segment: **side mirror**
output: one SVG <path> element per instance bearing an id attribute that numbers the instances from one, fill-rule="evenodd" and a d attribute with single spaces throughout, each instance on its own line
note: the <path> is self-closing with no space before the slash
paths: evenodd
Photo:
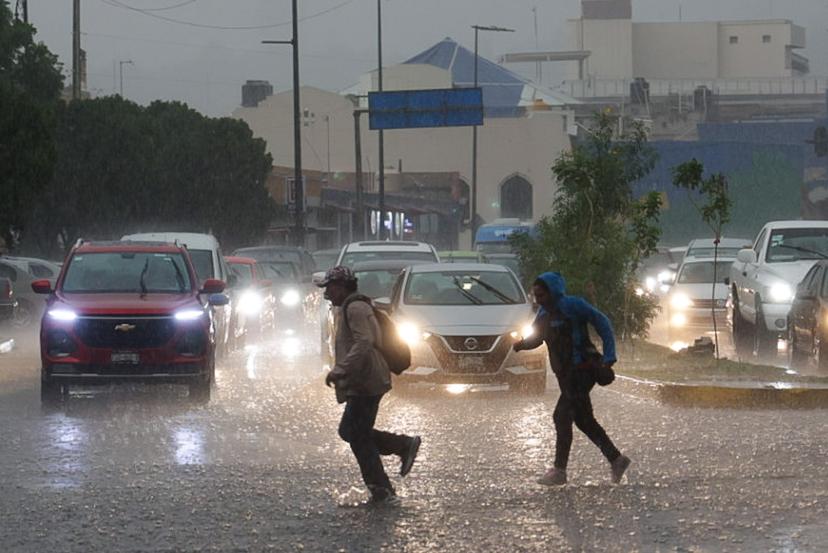
<path id="1" fill-rule="evenodd" d="M 31 287 L 33 291 L 37 294 L 47 295 L 52 293 L 52 287 L 51 282 L 47 279 L 42 279 L 40 280 L 36 280 L 31 283 Z"/>
<path id="2" fill-rule="evenodd" d="M 325 277 L 325 273 L 326 272 L 322 271 L 321 272 L 317 272 L 313 273 L 311 281 L 313 284 L 319 286 L 321 282 L 323 282 Z"/>
<path id="3" fill-rule="evenodd" d="M 222 293 L 214 293 L 210 295 L 209 301 L 209 305 L 217 307 L 229 305 L 230 301 L 229 297 Z"/>
<path id="4" fill-rule="evenodd" d="M 220 294 L 225 291 L 226 286 L 224 282 L 220 280 L 216 279 L 207 279 L 204 283 L 202 289 L 200 293 L 205 294 L 213 295 L 214 294 Z"/>
<path id="5" fill-rule="evenodd" d="M 753 264 L 757 262 L 757 257 L 756 252 L 752 249 L 741 249 L 737 254 L 737 259 L 740 263 L 749 264 Z"/>

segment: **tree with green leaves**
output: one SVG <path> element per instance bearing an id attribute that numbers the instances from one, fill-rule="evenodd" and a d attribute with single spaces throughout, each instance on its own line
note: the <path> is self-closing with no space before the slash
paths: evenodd
<path id="1" fill-rule="evenodd" d="M 63 80 L 57 58 L 45 45 L 34 41 L 35 28 L 14 18 L 7 1 L 0 0 L 0 199 L 0 236 L 10 248 L 24 228 L 30 208 L 51 179 L 55 160 L 54 132 L 56 125 L 56 114 L 63 85 Z"/>
<path id="2" fill-rule="evenodd" d="M 143 107 L 117 96 L 72 102 L 61 109 L 57 137 L 57 162 L 53 179 L 34 207 L 29 241 L 42 255 L 59 256 L 80 237 L 91 239 L 116 239 L 125 234 L 144 231 L 211 232 L 228 248 L 258 242 L 265 233 L 273 214 L 273 204 L 266 187 L 266 180 L 273 164 L 264 141 L 255 138 L 244 122 L 228 118 L 216 119 L 209 118 L 178 102 L 159 102 Z"/>
<path id="3" fill-rule="evenodd" d="M 618 135 L 619 118 L 606 113 L 596 115 L 587 138 L 556 159 L 552 169 L 559 186 L 551 217 L 542 218 L 537 227 L 537 235 L 517 234 L 512 239 L 512 244 L 520 259 L 522 272 L 530 279 L 545 271 L 554 270 L 562 273 L 568 282 L 571 293 L 584 296 L 608 315 L 623 337 L 644 336 L 658 309 L 654 299 L 640 293 L 636 273 L 641 261 L 654 252 L 660 236 L 658 222 L 662 197 L 654 192 L 639 199 L 633 196 L 632 185 L 650 172 L 655 164 L 657 154 L 648 146 L 645 129 L 639 123 L 627 122 L 626 130 Z"/>
<path id="4" fill-rule="evenodd" d="M 701 217 L 702 221 L 710 228 L 714 236 L 713 282 L 711 286 L 711 313 L 714 329 L 715 351 L 716 358 L 719 359 L 719 344 L 715 313 L 715 291 L 719 278 L 717 274 L 718 256 L 718 247 L 721 240 L 724 227 L 730 220 L 733 204 L 728 191 L 728 178 L 722 174 L 715 174 L 705 178 L 703 164 L 694 159 L 676 167 L 674 171 L 674 185 L 687 191 L 688 198 Z"/>

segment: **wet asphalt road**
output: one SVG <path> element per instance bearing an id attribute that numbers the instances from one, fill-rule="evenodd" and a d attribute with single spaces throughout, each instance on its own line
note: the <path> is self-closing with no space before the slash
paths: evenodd
<path id="1" fill-rule="evenodd" d="M 403 504 L 386 508 L 352 507 L 366 498 L 350 451 L 335 435 L 341 409 L 324 386 L 313 338 L 304 343 L 263 342 L 219 364 L 217 392 L 208 407 L 187 404 L 185 390 L 171 387 L 101 389 L 75 392 L 59 413 L 43 413 L 39 405 L 37 358 L 26 344 L 0 361 L 0 552 L 378 551 L 409 552 L 466 551 L 814 551 L 828 551 L 828 419 L 825 411 L 729 411 L 668 408 L 602 388 L 594 394 L 595 411 L 621 449 L 634 460 L 626 483 L 610 486 L 607 467 L 596 449 L 576 432 L 568 487 L 549 490 L 533 482 L 552 460 L 554 432 L 551 417 L 557 393 L 553 386 L 541 398 L 505 393 L 392 395 L 384 400 L 380 427 L 424 436 L 422 453 L 410 477 L 397 483 Z"/>

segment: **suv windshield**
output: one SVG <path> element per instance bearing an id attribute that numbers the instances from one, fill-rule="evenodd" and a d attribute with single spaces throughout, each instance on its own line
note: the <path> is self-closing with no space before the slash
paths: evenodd
<path id="1" fill-rule="evenodd" d="M 704 246 L 705 247 L 697 247 L 689 249 L 686 255 L 688 257 L 708 257 L 712 258 L 716 253 L 713 246 L 708 247 Z M 745 248 L 735 247 L 718 247 L 718 257 L 726 257 L 735 258 L 739 251 Z M 744 247 L 750 247 L 749 245 Z"/>
<path id="2" fill-rule="evenodd" d="M 767 262 L 789 262 L 803 260 L 811 260 L 828 259 L 828 228 L 797 228 L 795 229 L 780 229 L 772 231 L 770 236 L 766 259 Z"/>
<path id="3" fill-rule="evenodd" d="M 289 281 L 294 282 L 298 280 L 296 266 L 294 263 L 283 261 L 261 261 L 256 263 L 259 270 L 259 275 L 261 279 L 275 281 Z"/>
<path id="4" fill-rule="evenodd" d="M 114 252 L 116 253 L 83 253 L 74 255 L 70 260 L 62 286 L 63 293 L 187 293 L 192 289 L 186 262 L 181 254 L 169 253 Z"/>
<path id="5" fill-rule="evenodd" d="M 445 271 L 441 272 L 433 272 L 413 273 L 408 280 L 405 291 L 404 303 L 411 305 L 495 305 L 524 303 L 524 298 L 517 282 L 510 273 L 499 271 L 483 271 L 471 273 L 460 271 Z"/>
<path id="6" fill-rule="evenodd" d="M 416 261 L 432 263 L 436 263 L 440 261 L 430 252 L 420 252 L 389 250 L 384 251 L 349 252 L 345 253 L 340 264 L 345 266 L 352 267 L 358 263 L 373 261 L 388 260 Z"/>
<path id="7" fill-rule="evenodd" d="M 678 284 L 704 284 L 708 283 L 712 284 L 714 281 L 714 263 L 711 261 L 707 262 L 693 262 L 684 264 L 677 279 Z M 732 261 L 724 261 L 716 263 L 716 272 L 717 280 L 721 281 L 729 274 Z"/>
<path id="8" fill-rule="evenodd" d="M 234 275 L 237 277 L 239 284 L 245 285 L 251 283 L 253 280 L 253 274 L 252 265 L 244 263 L 229 263 L 230 268 Z"/>

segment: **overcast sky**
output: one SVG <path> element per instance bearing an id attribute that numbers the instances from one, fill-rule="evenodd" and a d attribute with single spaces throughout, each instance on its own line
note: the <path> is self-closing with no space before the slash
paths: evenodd
<path id="1" fill-rule="evenodd" d="M 180 100 L 209 115 L 228 115 L 240 102 L 242 83 L 248 79 L 268 79 L 278 91 L 291 87 L 290 47 L 261 45 L 261 39 L 290 39 L 290 25 L 264 29 L 209 29 L 161 20 L 130 10 L 124 5 L 151 11 L 154 15 L 202 25 L 245 28 L 290 22 L 290 0 L 82 0 L 82 47 L 87 51 L 89 88 L 95 96 L 109 94 L 118 89 L 118 60 L 133 60 L 134 66 L 124 66 L 124 95 L 143 104 L 155 99 Z M 507 52 L 535 48 L 533 8 L 537 7 L 540 48 L 551 50 L 566 49 L 565 21 L 579 16 L 579 0 L 383 0 L 385 66 L 403 61 L 448 36 L 471 48 L 474 40 L 469 24 L 492 24 L 515 28 L 516 33 L 481 34 L 481 54 L 493 58 Z M 356 82 L 360 74 L 376 67 L 376 0 L 300 0 L 300 16 L 308 18 L 300 26 L 302 84 L 340 91 Z M 677 20 L 681 2 L 684 20 L 788 18 L 807 28 L 808 48 L 802 53 L 810 58 L 812 75 L 828 75 L 828 0 L 633 0 L 635 21 Z M 38 28 L 38 35 L 65 64 L 64 74 L 71 74 L 71 0 L 29 0 L 30 21 Z M 547 65 L 545 82 L 559 81 L 562 73 Z M 513 66 L 517 70 L 532 77 L 535 67 Z"/>

